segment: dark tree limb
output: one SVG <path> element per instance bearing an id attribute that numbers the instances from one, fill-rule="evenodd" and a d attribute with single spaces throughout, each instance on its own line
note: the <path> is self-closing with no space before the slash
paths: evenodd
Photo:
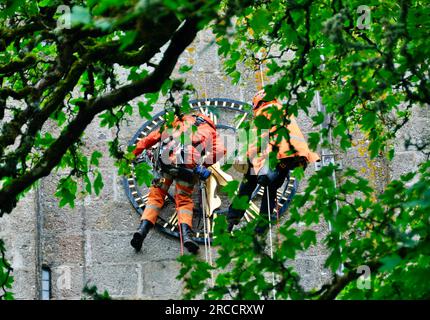
<path id="1" fill-rule="evenodd" d="M 335 299 L 343 289 L 353 281 L 359 278 L 361 274 L 357 272 L 358 266 L 348 266 L 349 271 L 341 276 L 335 276 L 331 284 L 323 286 L 319 293 L 322 295 L 318 298 L 321 300 L 331 300 Z M 413 247 L 402 247 L 397 250 L 396 254 L 403 259 L 408 259 L 406 258 L 418 254 L 429 254 L 430 248 L 430 238 L 427 237 L 420 242 L 417 246 Z M 361 265 L 364 265 L 370 268 L 371 273 L 376 274 L 378 270 L 382 265 L 381 260 L 382 257 L 366 262 L 361 263 Z M 385 255 L 388 256 L 393 253 Z"/>
<path id="2" fill-rule="evenodd" d="M 28 23 L 20 27 L 13 29 L 0 29 L 0 50 L 4 50 L 10 43 L 15 40 L 32 33 L 43 30 L 46 27 L 39 21 L 34 22 Z"/>
<path id="3" fill-rule="evenodd" d="M 81 105 L 78 114 L 69 124 L 54 143 L 48 148 L 38 163 L 29 171 L 13 180 L 12 183 L 3 188 L 0 192 L 0 217 L 5 213 L 10 213 L 17 203 L 17 197 L 39 179 L 48 175 L 51 171 L 60 161 L 71 145 L 76 142 L 97 114 L 105 110 L 111 109 L 139 96 L 146 93 L 155 92 L 159 90 L 164 82 L 169 78 L 175 66 L 179 56 L 194 39 L 198 31 L 197 20 L 191 19 L 185 22 L 176 32 L 171 39 L 168 47 L 165 52 L 161 61 L 153 72 L 145 78 L 128 85 L 123 86 L 101 97 L 95 98 Z M 46 111 L 45 116 L 51 114 Z"/>
<path id="4" fill-rule="evenodd" d="M 12 61 L 8 64 L 0 65 L 0 74 L 8 74 L 16 72 L 24 68 L 26 68 L 30 66 L 35 64 L 37 60 L 35 56 L 32 54 L 28 55 L 22 59 Z"/>

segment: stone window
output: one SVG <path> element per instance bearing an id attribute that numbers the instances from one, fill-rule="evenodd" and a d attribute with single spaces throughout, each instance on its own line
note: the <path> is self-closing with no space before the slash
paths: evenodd
<path id="1" fill-rule="evenodd" d="M 44 300 L 50 300 L 52 295 L 51 294 L 51 271 L 49 267 L 45 266 L 43 266 L 42 269 L 42 282 L 41 299 Z"/>

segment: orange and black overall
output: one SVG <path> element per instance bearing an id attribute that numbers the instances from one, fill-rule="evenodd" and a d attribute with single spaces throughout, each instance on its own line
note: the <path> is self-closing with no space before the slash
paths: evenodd
<path id="1" fill-rule="evenodd" d="M 175 201 L 178 219 L 178 224 L 184 223 L 192 228 L 193 208 L 193 202 L 192 195 L 195 183 L 197 182 L 197 178 L 184 180 L 179 176 L 174 177 L 167 172 L 162 171 L 160 183 L 154 184 L 150 187 L 149 193 L 145 209 L 140 220 L 148 220 L 154 225 L 163 206 L 169 188 L 175 179 L 176 182 Z M 188 150 L 185 162 L 187 168 L 192 169 L 201 159 L 201 153 L 193 146 L 198 145 L 210 156 L 205 158 L 203 165 L 211 165 L 221 158 L 225 153 L 225 149 L 216 130 L 214 123 L 206 115 L 199 114 L 198 116 L 204 118 L 204 122 L 198 126 L 196 132 L 190 129 L 196 121 L 194 116 L 190 115 L 185 115 L 180 119 L 176 117 L 172 124 L 173 134 L 177 138 L 182 134 L 186 134 L 192 137 L 189 145 L 184 146 Z M 147 137 L 139 141 L 133 153 L 137 156 L 144 150 L 149 148 L 159 142 L 169 138 L 169 133 L 165 131 L 157 130 L 148 135 Z"/>
<path id="2" fill-rule="evenodd" d="M 258 176 L 261 172 L 264 166 L 268 166 L 269 159 L 269 155 L 276 152 L 276 156 L 278 163 L 275 169 L 277 173 L 275 180 L 270 183 L 264 190 L 263 201 L 261 201 L 260 212 L 261 216 L 267 216 L 268 212 L 272 213 L 274 211 L 277 192 L 277 188 L 281 187 L 289 173 L 289 171 L 300 165 L 306 166 L 307 163 L 319 161 L 319 156 L 315 153 L 310 151 L 304 136 L 301 131 L 294 116 L 288 116 L 290 122 L 285 126 L 289 134 L 289 141 L 284 137 L 278 139 L 276 134 L 277 126 L 272 127 L 259 135 L 257 128 L 253 129 L 252 135 L 262 139 L 267 139 L 268 143 L 265 146 L 264 150 L 259 150 L 256 143 L 249 145 L 247 152 L 249 166 L 237 193 L 237 197 L 247 197 L 249 200 L 258 183 Z M 254 118 L 260 116 L 264 116 L 270 121 L 271 115 L 268 111 L 271 107 L 282 111 L 282 105 L 275 100 L 269 102 L 265 102 L 259 107 L 254 109 Z M 231 204 L 227 215 L 227 219 L 231 226 L 238 223 L 246 211 L 241 208 L 236 208 Z"/>

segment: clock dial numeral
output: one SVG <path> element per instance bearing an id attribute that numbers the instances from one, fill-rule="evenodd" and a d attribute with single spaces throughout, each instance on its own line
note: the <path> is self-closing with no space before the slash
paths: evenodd
<path id="1" fill-rule="evenodd" d="M 218 117 L 215 113 L 211 112 L 211 110 L 209 108 L 205 107 L 200 107 L 199 109 L 201 113 L 209 117 L 214 123 L 216 126 L 218 123 Z"/>
<path id="2" fill-rule="evenodd" d="M 257 205 L 252 201 L 250 201 L 250 203 L 249 207 L 246 211 L 244 216 L 245 218 L 248 222 L 256 218 L 259 214 L 259 209 Z"/>

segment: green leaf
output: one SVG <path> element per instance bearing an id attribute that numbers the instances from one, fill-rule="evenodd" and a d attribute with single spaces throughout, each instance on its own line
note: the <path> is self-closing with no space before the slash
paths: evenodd
<path id="1" fill-rule="evenodd" d="M 53 2 L 53 0 L 41 0 L 43 1 L 39 1 L 38 4 L 39 7 L 49 7 Z"/>
<path id="2" fill-rule="evenodd" d="M 171 0 L 163 0 L 163 4 L 170 9 L 174 11 L 176 11 L 180 6 L 183 2 L 179 1 Z"/>
<path id="3" fill-rule="evenodd" d="M 20 8 L 20 7 L 24 6 L 25 2 L 25 0 L 11 0 L 13 1 L 9 1 L 4 4 L 4 10 L 3 8 L 0 12 L 0 18 L 2 18 L 14 15 Z"/>
<path id="4" fill-rule="evenodd" d="M 233 209 L 241 210 L 245 210 L 248 209 L 249 205 L 250 205 L 249 198 L 248 196 L 238 196 L 233 199 L 232 205 Z"/>
<path id="5" fill-rule="evenodd" d="M 232 79 L 232 83 L 236 85 L 237 84 L 239 83 L 241 76 L 240 72 L 238 71 L 234 71 L 230 73 L 229 74 Z"/>
<path id="6" fill-rule="evenodd" d="M 370 152 L 370 155 L 371 159 L 372 159 L 378 156 L 379 152 L 380 152 L 381 148 L 382 145 L 380 140 L 378 139 L 371 141 L 368 148 Z"/>
<path id="7" fill-rule="evenodd" d="M 120 38 L 121 44 L 121 45 L 119 49 L 121 51 L 123 51 L 131 45 L 133 44 L 139 33 L 137 33 L 139 32 L 134 30 L 132 31 L 126 31 L 124 36 Z"/>
<path id="8" fill-rule="evenodd" d="M 263 115 L 260 115 L 254 118 L 254 122 L 255 126 L 259 129 L 270 129 L 271 127 L 271 123 L 269 119 Z"/>
<path id="9" fill-rule="evenodd" d="M 163 96 L 165 96 L 171 88 L 173 83 L 174 82 L 170 79 L 167 79 L 163 84 L 161 88 L 161 92 Z"/>
<path id="10" fill-rule="evenodd" d="M 316 236 L 316 232 L 312 230 L 305 230 L 301 235 L 301 240 L 305 249 L 309 248 L 312 245 L 316 245 L 317 241 Z"/>
<path id="11" fill-rule="evenodd" d="M 100 192 L 104 185 L 102 176 L 100 172 L 97 172 L 96 177 L 93 183 L 93 187 L 96 195 L 98 196 L 100 193 Z"/>
<path id="12" fill-rule="evenodd" d="M 98 151 L 94 151 L 91 156 L 90 163 L 91 165 L 95 165 L 98 166 L 99 164 L 99 159 L 103 156 L 101 155 L 103 154 Z"/>
<path id="13" fill-rule="evenodd" d="M 151 172 L 152 169 L 150 165 L 144 162 L 142 162 L 135 166 L 135 173 L 138 185 L 141 185 L 145 184 L 148 188 L 150 186 L 153 179 L 154 178 Z"/>
<path id="14" fill-rule="evenodd" d="M 299 180 L 302 180 L 304 177 L 304 171 L 302 167 L 297 167 L 292 171 L 291 175 Z"/>
<path id="15" fill-rule="evenodd" d="M 222 187 L 222 192 L 226 193 L 230 199 L 232 199 L 237 191 L 238 191 L 239 185 L 239 181 L 233 180 L 234 181 L 229 181 L 226 185 Z"/>
<path id="16" fill-rule="evenodd" d="M 72 9 L 71 16 L 71 20 L 72 26 L 80 25 L 82 24 L 86 25 L 91 23 L 91 15 L 89 9 L 81 6 L 74 6 Z"/>
<path id="17" fill-rule="evenodd" d="M 330 268 L 332 272 L 336 272 L 336 271 L 339 267 L 341 263 L 341 258 L 339 250 L 335 250 L 337 249 L 333 250 L 327 259 L 325 263 L 325 267 L 329 267 Z"/>
<path id="18" fill-rule="evenodd" d="M 149 120 L 153 118 L 152 117 L 150 113 L 153 111 L 153 108 L 151 104 L 146 104 L 140 101 L 141 102 L 138 102 L 139 115 L 143 118 L 145 118 Z"/>
<path id="19" fill-rule="evenodd" d="M 382 265 L 379 269 L 380 272 L 386 272 L 390 271 L 396 267 L 402 260 L 402 258 L 396 254 L 388 256 L 387 256 L 380 259 Z"/>
<path id="20" fill-rule="evenodd" d="M 133 109 L 131 105 L 130 104 L 126 104 L 124 108 L 124 114 L 132 115 L 133 113 Z"/>
<path id="21" fill-rule="evenodd" d="M 251 19 L 249 23 L 250 23 L 251 28 L 253 29 L 256 34 L 259 34 L 266 30 L 270 28 L 269 24 L 267 23 L 271 20 L 269 12 L 265 9 L 261 8 L 262 9 L 257 9 L 253 14 Z"/>
<path id="22" fill-rule="evenodd" d="M 14 300 L 14 295 L 13 293 L 8 291 L 9 292 L 5 292 L 4 296 L 4 300 Z"/>
<path id="23" fill-rule="evenodd" d="M 320 141 L 320 134 L 316 132 L 312 132 L 308 134 L 308 144 L 310 149 L 312 150 L 316 150 Z"/>
<path id="24" fill-rule="evenodd" d="M 68 204 L 72 208 L 74 208 L 74 202 L 76 198 L 77 188 L 77 181 L 73 180 L 71 176 L 68 176 L 68 177 L 60 179 L 55 196 L 59 197 L 60 201 L 59 206 L 62 207 Z"/>
<path id="25" fill-rule="evenodd" d="M 312 117 L 313 123 L 314 121 L 313 126 L 316 126 L 322 124 L 324 122 L 325 116 L 322 112 L 318 112 L 316 116 Z"/>
<path id="26" fill-rule="evenodd" d="M 179 68 L 179 73 L 182 74 L 183 74 L 189 71 L 193 68 L 193 66 L 189 66 L 186 65 L 182 66 Z"/>
<path id="27" fill-rule="evenodd" d="M 100 123 L 100 125 L 101 127 L 108 126 L 108 128 L 110 128 L 114 127 L 117 121 L 117 119 L 114 115 L 110 110 L 107 111 L 102 114 L 98 116 L 100 117 L 98 118 L 102 119 Z"/>
<path id="28" fill-rule="evenodd" d="M 113 9 L 121 7 L 125 2 L 126 1 L 110 0 L 89 0 L 89 4 L 90 6 L 96 4 L 95 8 L 93 9 L 95 14 L 97 15 L 101 15 L 103 14 L 110 9 Z"/>
<path id="29" fill-rule="evenodd" d="M 51 118 L 57 121 L 58 126 L 61 126 L 66 121 L 66 117 L 65 113 L 61 111 L 58 111 L 51 115 Z"/>
<path id="30" fill-rule="evenodd" d="M 377 116 L 376 112 L 372 111 L 371 111 L 364 113 L 362 117 L 361 125 L 364 130 L 370 130 L 373 128 L 374 128 L 377 117 Z"/>
<path id="31" fill-rule="evenodd" d="M 91 194 L 92 186 L 91 182 L 88 176 L 89 175 L 85 175 L 84 177 L 85 187 L 85 191 L 89 194 Z"/>
<path id="32" fill-rule="evenodd" d="M 136 67 L 132 67 L 130 70 L 130 72 L 127 79 L 132 81 L 136 81 L 145 78 L 149 73 L 148 71 L 144 69 L 142 71 L 140 68 Z"/>

